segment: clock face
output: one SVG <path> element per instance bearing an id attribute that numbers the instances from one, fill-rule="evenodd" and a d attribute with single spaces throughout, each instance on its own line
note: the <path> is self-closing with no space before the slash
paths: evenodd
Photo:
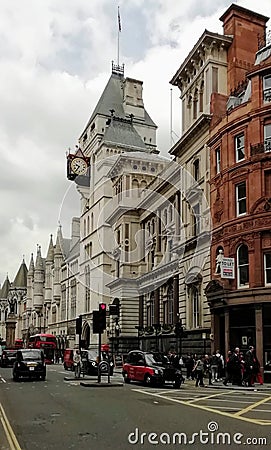
<path id="1" fill-rule="evenodd" d="M 87 172 L 87 163 L 84 159 L 80 158 L 76 157 L 78 158 L 74 158 L 71 162 L 71 168 L 74 173 L 78 175 L 85 175 Z"/>

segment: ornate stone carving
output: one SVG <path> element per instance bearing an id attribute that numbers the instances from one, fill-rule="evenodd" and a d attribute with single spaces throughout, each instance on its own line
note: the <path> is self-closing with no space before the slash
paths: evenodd
<path id="1" fill-rule="evenodd" d="M 250 214 L 252 214 L 264 212 L 270 212 L 271 210 L 271 198 L 266 197 L 262 197 L 256 201 L 252 206 L 250 210 Z"/>

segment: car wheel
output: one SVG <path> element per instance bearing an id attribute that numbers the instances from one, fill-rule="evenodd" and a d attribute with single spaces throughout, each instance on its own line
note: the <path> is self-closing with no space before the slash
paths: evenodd
<path id="1" fill-rule="evenodd" d="M 124 372 L 123 374 L 124 382 L 127 384 L 129 384 L 131 380 L 130 379 L 128 376 L 127 372 Z"/>
<path id="2" fill-rule="evenodd" d="M 174 384 L 174 388 L 179 389 L 181 386 L 181 381 L 175 381 Z"/>
<path id="3" fill-rule="evenodd" d="M 47 376 L 43 375 L 40 377 L 42 381 L 45 381 L 46 377 Z"/>
<path id="4" fill-rule="evenodd" d="M 150 374 L 146 374 L 144 380 L 145 384 L 148 386 L 152 386 L 153 384 L 153 380 Z"/>

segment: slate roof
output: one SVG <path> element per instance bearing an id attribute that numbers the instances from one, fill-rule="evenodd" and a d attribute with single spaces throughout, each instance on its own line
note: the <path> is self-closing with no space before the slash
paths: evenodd
<path id="1" fill-rule="evenodd" d="M 125 79 L 122 74 L 112 73 L 106 86 L 91 116 L 82 134 L 82 136 L 89 125 L 93 120 L 97 114 L 106 116 L 110 116 L 110 110 L 114 109 L 116 117 L 126 118 L 124 111 L 123 104 L 123 92 L 122 85 Z M 144 112 L 145 114 L 144 119 L 144 123 L 148 125 L 156 127 L 155 123 L 153 121 L 147 112 L 144 107 Z M 137 121 L 136 117 L 134 120 Z M 142 123 L 142 119 L 140 122 Z"/>
<path id="2" fill-rule="evenodd" d="M 0 298 L 3 299 L 7 299 L 10 287 L 10 282 L 8 278 L 9 277 L 7 277 L 4 282 L 1 290 L 0 291 Z"/>
<path id="3" fill-rule="evenodd" d="M 27 286 L 27 276 L 28 270 L 24 260 L 23 260 L 15 278 L 12 285 L 13 289 L 14 287 L 19 288 L 23 288 Z"/>
<path id="4" fill-rule="evenodd" d="M 104 144 L 116 144 L 124 146 L 132 150 L 145 151 L 143 152 L 149 151 L 141 137 L 134 127 L 130 120 L 121 120 L 112 116 L 110 124 L 105 131 L 104 136 Z"/>

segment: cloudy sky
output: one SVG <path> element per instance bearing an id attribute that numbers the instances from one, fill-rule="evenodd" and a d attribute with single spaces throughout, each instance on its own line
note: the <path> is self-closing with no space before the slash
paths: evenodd
<path id="1" fill-rule="evenodd" d="M 78 213 L 79 199 L 72 185 L 66 178 L 65 154 L 69 147 L 73 149 L 111 73 L 111 60 L 117 61 L 117 6 L 120 6 L 122 30 L 120 36 L 120 63 L 125 63 L 125 75 L 142 80 L 145 107 L 159 128 L 157 138 L 160 151 L 165 156 L 170 146 L 170 88 L 169 81 L 206 27 L 210 31 L 222 33 L 222 27 L 219 18 L 233 1 L 227 0 L 108 0 L 0 0 L 0 105 L 1 109 L 0 132 L 1 173 L 0 182 L 1 195 L 0 220 L 0 284 L 8 276 L 12 282 L 24 256 L 28 267 L 31 251 L 35 256 L 37 244 L 42 245 L 42 255 L 46 256 L 50 234 L 55 235 L 60 220 L 63 226 L 63 234 L 68 238 L 70 218 Z M 237 0 L 237 4 L 266 15 L 271 15 L 270 0 Z M 174 137 L 180 136 L 180 107 L 177 88 L 172 88 Z"/>

